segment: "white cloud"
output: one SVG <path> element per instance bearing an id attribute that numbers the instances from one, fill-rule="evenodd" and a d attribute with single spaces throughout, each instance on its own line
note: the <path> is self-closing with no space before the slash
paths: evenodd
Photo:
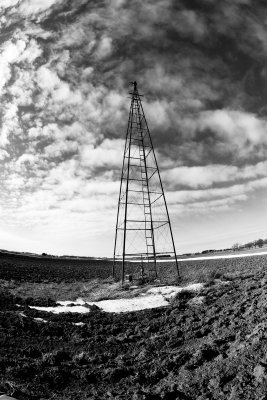
<path id="1" fill-rule="evenodd" d="M 27 42 L 27 46 L 22 53 L 18 59 L 18 61 L 26 61 L 31 64 L 34 61 L 42 54 L 42 50 L 35 39 L 30 39 L 28 43 Z"/>
<path id="2" fill-rule="evenodd" d="M 85 45 L 85 50 L 87 54 L 90 54 L 97 43 L 96 37 L 96 33 L 94 31 L 91 27 L 91 15 L 83 15 L 78 20 L 71 24 L 64 27 L 62 33 L 62 34 L 57 43 L 57 47 L 65 48 L 66 47 L 77 47 L 83 44 Z"/>
<path id="3" fill-rule="evenodd" d="M 44 126 L 43 127 L 40 121 L 38 122 L 37 120 L 36 126 L 34 126 L 28 130 L 28 135 L 30 139 L 45 138 L 51 138 L 55 137 L 55 135 L 59 130 L 58 125 L 54 123 L 48 124 Z"/>
<path id="4" fill-rule="evenodd" d="M 239 111 L 229 110 L 223 109 L 225 110 L 206 111 L 201 114 L 200 123 L 200 128 L 203 129 L 207 127 L 213 128 L 221 134 L 226 135 L 234 140 L 242 141 L 241 143 L 248 140 L 252 143 L 256 144 L 262 142 L 266 137 L 265 130 L 266 132 L 267 122 L 264 120 L 259 118 L 255 115 L 248 113 Z"/>
<path id="5" fill-rule="evenodd" d="M 78 105 L 82 103 L 83 102 L 83 98 L 81 92 L 78 90 L 72 91 L 69 86 L 66 82 L 60 82 L 60 84 L 58 88 L 53 92 L 53 100 L 56 102 L 64 102 L 65 105 L 73 104 Z"/>
<path id="6" fill-rule="evenodd" d="M 33 154 L 24 153 L 18 158 L 16 162 L 18 165 L 25 164 L 30 164 L 34 165 L 36 162 L 37 156 Z"/>
<path id="7" fill-rule="evenodd" d="M 84 100 L 82 93 L 79 89 L 72 90 L 68 82 L 62 80 L 58 77 L 57 73 L 46 65 L 42 65 L 36 72 L 36 81 L 38 85 L 42 90 L 38 97 L 38 101 L 37 102 L 38 106 L 44 108 L 44 112 L 48 112 L 52 114 L 55 114 L 57 119 L 65 119 L 66 115 L 70 115 L 70 109 L 66 110 L 67 107 L 74 106 L 81 106 Z M 72 111 L 75 115 L 75 111 L 73 108 Z M 77 107 L 77 114 L 79 111 Z"/>
<path id="8" fill-rule="evenodd" d="M 31 104 L 33 100 L 32 95 L 35 88 L 32 71 L 23 69 L 17 69 L 16 74 L 16 79 L 13 84 L 8 86 L 7 91 L 7 92 L 13 96 L 13 100 L 14 104 L 25 106 Z"/>
<path id="9" fill-rule="evenodd" d="M 177 203 L 187 204 L 191 202 L 201 202 L 205 200 L 212 200 L 220 198 L 227 198 L 246 195 L 257 190 L 267 188 L 267 178 L 262 178 L 256 180 L 245 183 L 240 184 L 236 184 L 231 186 L 220 188 L 212 188 L 200 190 L 189 190 L 171 191 L 167 191 L 168 201 L 172 204 L 179 204 Z"/>
<path id="10" fill-rule="evenodd" d="M 42 1 L 44 0 L 22 0 L 18 8 L 18 11 L 27 16 L 45 11 L 47 10 L 54 5 L 59 3 L 63 1 L 61 0 L 48 0 Z"/>
<path id="11" fill-rule="evenodd" d="M 215 110 L 201 111 L 192 115 L 185 114 L 183 117 L 177 116 L 175 123 L 177 126 L 177 144 L 172 145 L 168 148 L 173 158 L 176 150 L 178 159 L 184 162 L 189 162 L 195 164 L 202 164 L 204 159 L 207 162 L 222 162 L 238 164 L 246 162 L 254 163 L 261 160 L 266 159 L 267 153 L 267 120 L 252 113 L 248 112 L 225 109 Z M 172 118 L 172 127 L 174 123 Z"/>
<path id="12" fill-rule="evenodd" d="M 216 132 L 222 141 L 228 142 L 230 146 L 234 146 L 233 150 L 237 152 L 236 156 L 240 158 L 249 156 L 251 157 L 255 156 L 255 152 L 258 157 L 266 155 L 266 149 L 262 145 L 267 143 L 267 137 L 266 133 L 267 127 L 267 121 L 256 116 L 256 115 L 246 112 L 230 110 L 225 109 L 223 110 L 207 111 L 200 113 L 200 118 L 197 122 L 197 129 L 204 130 L 208 128 Z"/>
<path id="13" fill-rule="evenodd" d="M 200 202 L 199 201 L 188 203 L 176 203 L 172 204 L 170 201 L 170 209 L 172 214 L 189 215 L 211 214 L 213 212 L 217 212 L 215 213 L 226 211 L 230 211 L 236 203 L 238 203 L 246 201 L 248 197 L 245 193 L 240 195 L 237 195 L 229 197 L 225 197 L 221 199 L 210 199 L 204 200 Z"/>
<path id="14" fill-rule="evenodd" d="M 150 129 L 164 127 L 166 130 L 169 126 L 170 128 L 171 121 L 168 112 L 171 106 L 166 100 L 154 100 L 156 101 L 152 101 L 145 104 L 145 110 L 146 117 L 149 122 L 149 126 L 152 128 Z"/>
<path id="15" fill-rule="evenodd" d="M 0 10 L 3 9 L 16 6 L 19 2 L 21 0 L 1 0 L 0 6 Z"/>
<path id="16" fill-rule="evenodd" d="M 104 167 L 107 168 L 120 168 L 122 163 L 122 159 L 124 144 L 124 140 L 120 139 L 113 140 L 109 139 L 105 139 L 100 145 L 96 147 L 92 145 L 86 146 L 82 149 L 81 154 L 81 161 L 82 165 L 89 167 L 92 169 Z"/>
<path id="17" fill-rule="evenodd" d="M 8 143 L 9 145 L 9 137 L 11 133 L 18 136 L 21 134 L 22 130 L 19 124 L 19 122 L 17 114 L 18 109 L 17 105 L 13 103 L 10 103 L 5 105 L 4 111 L 2 119 L 2 126 L 0 132 L 0 146 L 5 147 Z"/>
<path id="18" fill-rule="evenodd" d="M 60 85 L 60 80 L 56 73 L 45 66 L 42 66 L 37 70 L 36 75 L 36 80 L 41 89 L 46 90 L 51 90 Z"/>
<path id="19" fill-rule="evenodd" d="M 7 44 L 3 46 L 3 49 L 1 53 L 1 58 L 7 63 L 12 63 L 16 61 L 20 57 L 24 50 L 26 46 L 26 45 L 25 41 L 21 40 L 18 40 L 18 41 L 14 43 L 12 42 L 7 42 Z"/>
<path id="20" fill-rule="evenodd" d="M 51 31 L 45 30 L 39 25 L 35 23 L 28 20 L 26 20 L 25 23 L 25 32 L 27 32 L 27 35 L 31 37 L 38 38 L 47 39 L 52 36 L 53 33 Z"/>
<path id="21" fill-rule="evenodd" d="M 6 159 L 7 158 L 9 158 L 9 154 L 6 150 L 0 149 L 0 160 L 2 161 Z"/>
<path id="22" fill-rule="evenodd" d="M 60 53 L 58 53 L 54 55 L 55 56 L 51 58 L 51 60 L 54 64 L 55 69 L 56 71 L 60 76 L 65 74 L 70 62 L 71 62 L 71 59 L 69 50 L 64 50 Z"/>
<path id="23" fill-rule="evenodd" d="M 7 182 L 8 186 L 9 189 L 16 190 L 23 188 L 23 187 L 25 183 L 25 179 L 21 176 L 18 174 L 14 174 L 10 175 Z"/>
<path id="24" fill-rule="evenodd" d="M 72 141 L 56 141 L 51 144 L 45 147 L 44 151 L 45 153 L 45 158 L 50 157 L 54 158 L 57 157 L 61 157 L 65 154 L 72 153 L 77 153 L 78 149 L 78 146 L 76 142 Z"/>
<path id="25" fill-rule="evenodd" d="M 172 187 L 180 185 L 194 188 L 201 187 L 205 188 L 219 183 L 227 183 L 239 180 L 255 179 L 260 177 L 267 176 L 267 161 L 261 162 L 254 165 L 248 165 L 241 167 L 226 165 L 212 165 L 188 167 L 182 166 L 162 171 L 162 178 Z"/>
<path id="26" fill-rule="evenodd" d="M 29 138 L 34 140 L 34 142 L 28 146 L 33 146 L 33 150 L 42 138 L 50 141 L 42 148 L 42 152 L 41 154 L 42 160 L 53 157 L 65 158 L 67 153 L 77 153 L 83 153 L 85 146 L 93 146 L 96 141 L 95 135 L 91 132 L 87 131 L 86 127 L 81 124 L 77 121 L 70 125 L 63 125 L 61 126 L 55 123 L 48 124 L 43 126 L 37 121 L 37 125 L 29 129 L 28 134 Z"/>
<path id="27" fill-rule="evenodd" d="M 107 57 L 111 54 L 112 50 L 112 38 L 110 37 L 105 36 L 103 37 L 102 37 L 99 43 L 96 51 L 96 55 L 98 59 L 103 59 Z"/>
<path id="28" fill-rule="evenodd" d="M 53 168 L 49 172 L 43 181 L 40 191 L 48 191 L 54 194 L 54 206 L 71 209 L 73 204 L 75 207 L 79 205 L 84 206 L 85 211 L 91 213 L 92 211 L 90 204 L 94 204 L 94 211 L 97 207 L 97 203 L 99 206 L 101 202 L 107 205 L 112 203 L 110 200 L 110 195 L 113 195 L 119 191 L 119 181 L 113 182 L 103 176 L 99 176 L 98 179 L 94 179 L 88 176 L 78 161 L 73 159 L 70 159 L 62 162 Z M 69 203 L 65 203 L 67 199 Z M 116 202 L 115 200 L 113 206 L 114 206 Z"/>
<path id="29" fill-rule="evenodd" d="M 11 77 L 11 70 L 10 65 L 18 60 L 21 55 L 26 47 L 26 43 L 22 40 L 19 40 L 14 43 L 10 41 L 4 44 L 2 47 L 0 55 L 0 94 L 4 87 Z"/>

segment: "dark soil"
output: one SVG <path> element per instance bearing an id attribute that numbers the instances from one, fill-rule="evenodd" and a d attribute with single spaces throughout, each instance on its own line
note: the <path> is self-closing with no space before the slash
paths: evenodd
<path id="1" fill-rule="evenodd" d="M 112 270 L 113 262 L 105 259 L 98 260 L 53 258 L 45 257 L 33 257 L 0 252 L 0 280 L 11 280 L 16 283 L 23 282 L 52 283 L 69 282 L 84 282 L 94 279 L 106 279 L 112 276 Z M 267 266 L 267 256 L 256 256 L 243 258 L 189 261 L 179 262 L 179 268 L 182 282 L 202 282 L 214 277 L 227 273 L 233 274 L 238 273 L 250 272 L 254 273 L 255 269 L 264 268 Z M 177 282 L 177 270 L 174 262 L 161 262 L 160 259 L 157 263 L 158 273 L 162 282 L 172 283 Z M 125 268 L 125 274 L 138 274 L 140 267 L 139 263 L 132 263 L 128 262 Z M 121 276 L 121 266 L 118 262 L 115 267 L 115 276 L 118 281 Z M 150 264 L 145 264 L 145 273 L 147 277 L 152 273 Z"/>
<path id="2" fill-rule="evenodd" d="M 26 302 L 5 293 L 1 293 L 0 332 L 0 390 L 21 399 L 90 399 L 179 400 L 194 399 L 198 400 L 215 399 L 239 400 L 248 399 L 267 399 L 267 275 L 263 269 L 253 273 L 234 278 L 229 284 L 211 284 L 199 294 L 205 298 L 202 304 L 194 305 L 190 295 L 182 294 L 167 308 L 156 309 L 124 314 L 108 314 L 96 310 L 87 315 L 71 314 L 54 315 L 30 309 Z M 47 323 L 35 321 L 36 316 L 48 320 Z M 38 304 L 50 302 L 46 299 L 38 299 Z M 73 324 L 82 321 L 86 324 L 80 327 Z"/>
<path id="3" fill-rule="evenodd" d="M 110 261 L 102 260 L 81 260 L 57 258 L 20 256 L 11 254 L 0 253 L 0 279 L 11 280 L 22 282 L 54 282 L 58 283 L 63 281 L 66 282 L 83 281 L 97 278 L 104 279 L 112 275 L 112 264 Z"/>

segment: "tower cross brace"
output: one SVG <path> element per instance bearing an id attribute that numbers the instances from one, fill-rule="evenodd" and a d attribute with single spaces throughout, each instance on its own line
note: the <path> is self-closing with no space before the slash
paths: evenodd
<path id="1" fill-rule="evenodd" d="M 158 278 L 158 259 L 168 255 L 173 257 L 178 277 L 179 277 L 179 270 L 173 234 L 163 186 L 150 133 L 137 87 L 137 82 L 134 80 L 131 95 L 131 102 L 123 157 L 117 213 L 113 261 L 113 277 L 115 277 L 115 263 L 119 263 L 121 267 L 121 280 L 123 285 L 125 279 L 126 265 L 132 262 L 141 262 L 141 268 L 143 272 L 143 262 L 154 270 L 154 278 Z"/>

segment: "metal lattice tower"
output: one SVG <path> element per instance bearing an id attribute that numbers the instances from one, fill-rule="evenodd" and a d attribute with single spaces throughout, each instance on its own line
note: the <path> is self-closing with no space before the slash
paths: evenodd
<path id="1" fill-rule="evenodd" d="M 152 272 L 155 278 L 158 278 L 158 261 L 165 256 L 173 257 L 179 278 L 179 271 L 176 252 L 167 205 L 157 162 L 150 134 L 136 82 L 132 82 L 134 88 L 131 94 L 131 101 L 126 138 L 123 158 L 115 237 L 113 268 L 113 277 L 116 263 L 119 263 L 121 270 L 121 279 L 123 285 L 128 264 L 133 261 L 141 263 L 142 272 L 144 266 L 149 267 L 150 277 Z"/>

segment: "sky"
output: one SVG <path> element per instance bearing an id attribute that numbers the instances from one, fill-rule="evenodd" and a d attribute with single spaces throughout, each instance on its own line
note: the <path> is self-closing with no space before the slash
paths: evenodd
<path id="1" fill-rule="evenodd" d="M 143 96 L 143 106 L 154 144 L 170 214 L 177 252 L 182 253 L 229 247 L 236 242 L 244 243 L 261 237 L 266 239 L 267 195 L 267 9 L 265 1 L 235 0 L 214 1 L 210 0 L 74 0 L 0 0 L 0 181 L 0 249 L 64 255 L 111 256 L 113 251 L 120 174 L 129 108 L 129 81 L 136 80 Z"/>

